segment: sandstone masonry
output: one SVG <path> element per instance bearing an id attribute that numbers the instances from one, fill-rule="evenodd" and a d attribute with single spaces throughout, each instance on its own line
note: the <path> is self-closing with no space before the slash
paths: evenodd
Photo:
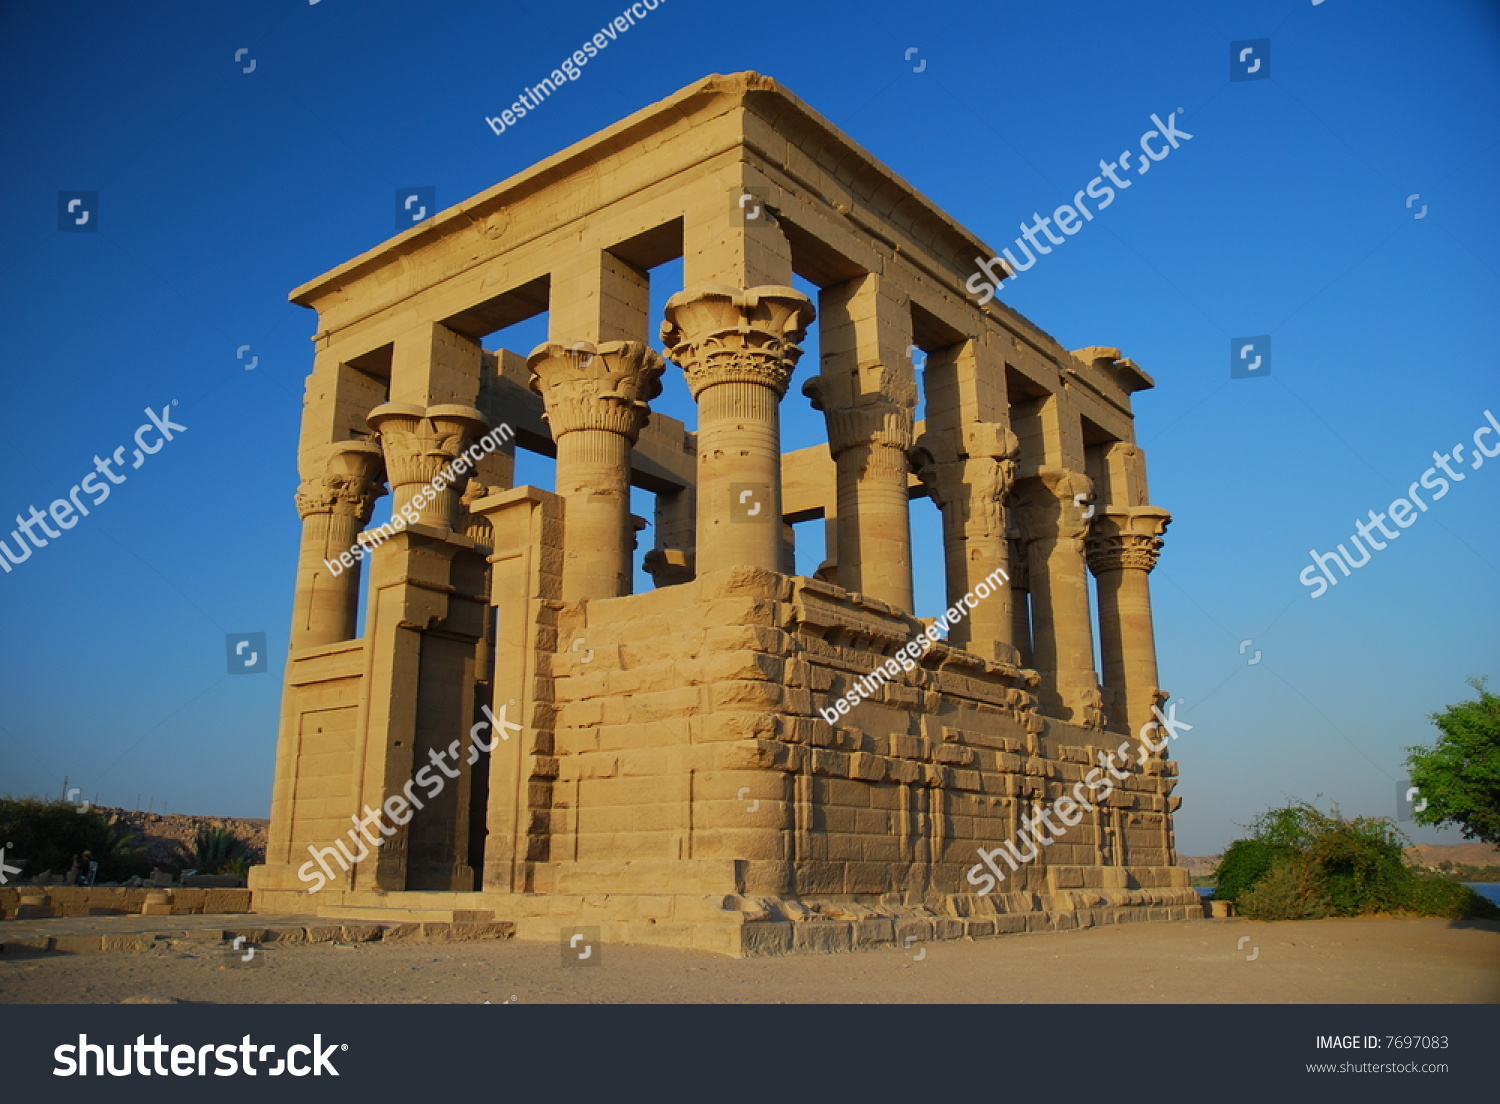
<path id="1" fill-rule="evenodd" d="M 979 308 L 962 288 L 975 257 L 993 252 L 775 81 L 752 73 L 708 77 L 297 289 L 291 299 L 319 312 L 300 443 L 302 537 L 267 863 L 252 873 L 255 909 L 353 919 L 454 910 L 516 923 L 520 938 L 553 938 L 572 924 L 600 925 L 604 938 L 757 954 L 1202 915 L 1172 850 L 1175 763 L 1148 757 L 1068 836 L 985 898 L 963 880 L 975 857 L 1076 782 L 1159 704 L 1148 580 L 1170 515 L 1150 504 L 1129 399 L 1153 381 L 1116 348 L 1066 349 L 998 301 Z M 523 731 L 474 750 L 425 805 L 312 898 L 298 868 L 409 784 L 420 768 L 504 708 Z M 909 500 L 922 495 L 940 507 L 949 605 L 988 579 L 1008 579 L 896 680 L 867 680 L 932 623 L 913 616 Z M 333 575 L 324 562 L 360 539 L 382 494 L 399 509 L 487 429 L 506 423 L 517 435 L 353 567 Z M 779 415 L 805 334 L 816 324 L 822 360 L 804 393 L 827 420 L 828 446 L 782 454 Z M 644 555 L 656 589 L 632 595 L 631 486 L 656 495 L 656 546 Z M 830 558 L 811 579 L 792 573 L 792 523 L 824 522 Z M 664 371 L 682 371 L 698 409 L 696 430 L 650 410 Z M 488 334 L 546 311 L 550 340 L 527 356 L 482 347 Z M 512 485 L 515 447 L 556 457 L 556 491 Z M 649 316 L 651 270 L 681 256 L 685 278 L 658 320 Z M 858 685 L 874 690 L 831 726 L 818 712 Z M 925 351 L 926 421 L 917 422 L 912 348 Z M 819 289 L 816 304 L 791 286 L 795 274 Z"/>

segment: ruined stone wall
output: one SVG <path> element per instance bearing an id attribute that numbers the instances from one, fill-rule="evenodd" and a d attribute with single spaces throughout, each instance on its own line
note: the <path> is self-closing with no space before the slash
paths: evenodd
<path id="1" fill-rule="evenodd" d="M 795 901 L 834 900 L 909 906 L 953 903 L 963 914 L 1031 912 L 1045 905 L 1037 896 L 1082 889 L 1107 903 L 1194 905 L 1184 880 L 1170 870 L 1165 822 L 1176 766 L 1153 756 L 1134 762 L 1107 799 L 984 898 L 966 878 L 980 847 L 993 848 L 1020 832 L 1020 817 L 1073 789 L 1114 737 L 1044 718 L 1036 710 L 1036 674 L 937 644 L 915 670 L 885 684 L 833 726 L 817 710 L 875 669 L 923 629 L 923 623 L 826 583 L 740 568 L 646 594 L 599 601 L 563 613 L 566 632 L 586 645 L 559 655 L 555 860 L 577 892 L 610 892 L 633 863 L 689 864 L 718 872 L 717 891 Z M 1132 890 L 1164 891 L 1136 901 Z"/>

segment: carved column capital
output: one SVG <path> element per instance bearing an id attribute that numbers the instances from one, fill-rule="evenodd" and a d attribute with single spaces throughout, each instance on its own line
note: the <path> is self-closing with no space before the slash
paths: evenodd
<path id="1" fill-rule="evenodd" d="M 1014 434 L 1002 424 L 981 422 L 968 425 L 961 430 L 926 431 L 910 450 L 911 464 L 937 506 L 945 512 L 951 507 L 958 511 L 958 518 L 967 536 L 1000 538 L 1005 535 L 1004 501 L 1014 485 L 1016 473 L 1015 455 L 1019 446 Z"/>
<path id="2" fill-rule="evenodd" d="M 643 558 L 642 568 L 652 576 L 658 588 L 690 582 L 695 578 L 694 555 L 691 550 L 668 548 L 647 550 Z"/>
<path id="3" fill-rule="evenodd" d="M 665 367 L 661 356 L 641 342 L 613 341 L 597 344 L 580 341 L 567 346 L 551 342 L 536 348 L 527 360 L 531 372 L 530 389 L 543 398 L 546 410 L 544 416 L 555 438 L 572 431 L 590 429 L 611 431 L 634 443 L 650 416 L 648 402 L 661 393 L 660 377 Z"/>
<path id="4" fill-rule="evenodd" d="M 667 302 L 661 332 L 670 359 L 682 368 L 695 401 L 706 388 L 725 382 L 752 382 L 772 390 L 778 399 L 783 396 L 801 350 L 798 345 L 816 314 L 810 300 L 796 289 L 773 284 L 742 290 L 725 285 L 703 284 L 678 292 Z"/>
<path id="5" fill-rule="evenodd" d="M 917 400 L 915 383 L 909 372 L 894 371 L 879 363 L 871 363 L 860 368 L 857 379 L 825 375 L 814 376 L 804 383 L 802 391 L 815 410 L 824 413 L 828 424 L 830 452 L 835 457 L 849 448 L 878 445 L 906 450 L 911 447 L 913 413 Z"/>
<path id="6" fill-rule="evenodd" d="M 489 429 L 483 416 L 478 410 L 459 404 L 443 404 L 425 408 L 414 404 L 388 403 L 374 409 L 368 417 L 369 425 L 378 432 L 388 474 L 393 487 L 398 487 L 429 482 L 464 451 L 472 439 Z"/>
<path id="7" fill-rule="evenodd" d="M 417 510 L 417 521 L 426 526 L 451 529 L 457 524 L 458 494 L 473 468 L 468 459 L 458 460 L 473 440 L 489 428 L 480 411 L 462 404 L 441 404 L 428 407 L 404 403 L 387 403 L 370 412 L 368 422 L 378 433 L 393 494 L 393 512 Z M 434 489 L 430 485 L 450 464 L 454 465 L 444 486 Z"/>
<path id="8" fill-rule="evenodd" d="M 1016 501 L 1017 513 L 1023 535 L 1026 540 L 1053 539 L 1081 540 L 1087 535 L 1092 511 L 1093 484 L 1085 474 L 1070 469 L 1043 467 L 1017 481 Z"/>
<path id="9" fill-rule="evenodd" d="M 318 513 L 333 514 L 354 518 L 362 525 L 369 520 L 376 499 L 386 493 L 383 484 L 383 458 L 379 446 L 367 441 L 351 441 L 337 444 L 326 460 L 324 473 L 302 482 L 295 496 L 296 506 L 300 517 L 304 519 Z"/>
<path id="10" fill-rule="evenodd" d="M 835 457 L 851 448 L 882 445 L 904 449 L 909 447 L 911 436 L 911 409 L 885 400 L 877 400 L 850 406 L 830 406 L 823 402 L 823 379 L 813 376 L 803 386 L 803 393 L 809 398 L 814 409 L 824 414 L 828 430 L 830 453 Z"/>
<path id="11" fill-rule="evenodd" d="M 489 486 L 476 479 L 469 479 L 459 499 L 459 520 L 463 533 L 483 545 L 490 545 L 493 540 L 493 531 L 490 521 L 482 515 L 474 512 L 472 508 L 475 502 L 501 492 L 506 488 L 499 486 Z"/>
<path id="12" fill-rule="evenodd" d="M 1151 506 L 1127 508 L 1110 508 L 1103 511 L 1095 518 L 1086 542 L 1086 552 L 1090 569 L 1096 575 L 1112 570 L 1133 569 L 1149 573 L 1155 566 L 1163 543 L 1162 535 L 1171 521 L 1171 515 L 1165 510 Z"/>

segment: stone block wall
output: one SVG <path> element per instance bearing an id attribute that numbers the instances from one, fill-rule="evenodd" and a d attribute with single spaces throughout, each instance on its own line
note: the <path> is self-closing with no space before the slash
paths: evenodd
<path id="1" fill-rule="evenodd" d="M 1128 758 L 1127 778 L 1078 823 L 983 898 L 966 879 L 981 847 L 994 848 L 1020 832 L 1019 819 L 1072 789 L 1118 741 L 1114 736 L 1041 717 L 1033 691 L 1037 673 L 936 644 L 915 670 L 884 684 L 834 725 L 818 713 L 922 631 L 925 625 L 881 603 L 814 580 L 753 569 L 732 569 L 645 594 L 591 602 L 562 612 L 563 634 L 587 645 L 556 657 L 555 888 L 584 893 L 618 892 L 648 864 L 658 866 L 663 885 L 775 899 L 957 908 L 964 913 L 1033 911 L 1057 894 L 1077 890 L 1126 902 L 1131 890 L 1162 890 L 1181 907 L 1197 903 L 1167 857 L 1175 764 L 1154 757 Z"/>

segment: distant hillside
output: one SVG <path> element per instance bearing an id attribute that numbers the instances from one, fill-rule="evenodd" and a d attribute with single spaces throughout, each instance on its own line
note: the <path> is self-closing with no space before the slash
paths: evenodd
<path id="1" fill-rule="evenodd" d="M 190 850 L 196 833 L 202 829 L 223 828 L 232 832 L 259 856 L 264 856 L 269 820 L 171 814 L 159 814 L 100 806 L 94 806 L 97 811 L 116 824 L 132 831 L 148 850 L 154 863 L 164 866 L 176 862 L 178 843 Z"/>
<path id="2" fill-rule="evenodd" d="M 1407 849 L 1406 853 L 1410 862 L 1418 865 L 1434 867 L 1444 862 L 1482 867 L 1487 866 L 1500 866 L 1500 848 L 1479 842 L 1451 845 L 1416 845 Z"/>
<path id="3" fill-rule="evenodd" d="M 1177 865 L 1187 870 L 1191 876 L 1206 876 L 1212 874 L 1218 865 L 1220 856 L 1197 857 L 1178 854 Z"/>
<path id="4" fill-rule="evenodd" d="M 1481 843 L 1465 843 L 1444 845 L 1420 844 L 1407 848 L 1406 853 L 1409 862 L 1418 866 L 1435 867 L 1444 862 L 1482 867 L 1489 866 L 1500 866 L 1500 848 Z M 1178 854 L 1177 865 L 1187 870 L 1191 876 L 1209 876 L 1216 869 L 1220 856 L 1190 856 Z"/>

